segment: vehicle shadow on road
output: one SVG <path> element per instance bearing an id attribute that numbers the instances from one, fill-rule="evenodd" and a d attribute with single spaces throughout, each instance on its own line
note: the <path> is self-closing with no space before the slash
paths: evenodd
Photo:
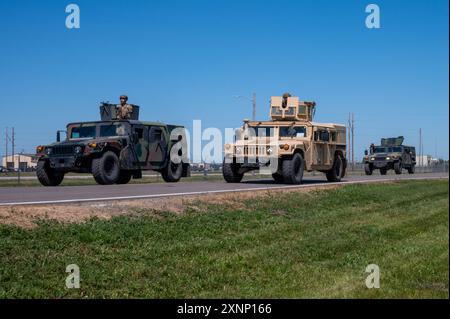
<path id="1" fill-rule="evenodd" d="M 270 179 L 259 179 L 257 180 L 250 180 L 242 181 L 243 184 L 254 184 L 265 185 L 263 184 L 270 185 L 281 185 L 279 186 L 286 185 L 293 185 L 279 182 L 275 182 L 274 180 Z M 327 181 L 326 179 L 322 180 L 315 180 L 309 179 L 305 179 L 302 181 L 302 185 L 305 184 L 317 184 L 326 183 Z"/>

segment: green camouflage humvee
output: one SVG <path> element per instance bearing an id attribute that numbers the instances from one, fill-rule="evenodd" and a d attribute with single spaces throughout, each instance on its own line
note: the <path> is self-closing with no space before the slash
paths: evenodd
<path id="1" fill-rule="evenodd" d="M 166 182 L 177 182 L 182 177 L 190 176 L 190 166 L 187 158 L 186 137 L 184 126 L 170 125 L 157 122 L 142 122 L 137 120 L 138 109 L 135 105 L 137 112 L 132 118 L 124 120 L 117 119 L 115 111 L 115 105 L 103 103 L 101 108 L 102 121 L 71 123 L 67 125 L 66 137 L 65 141 L 60 141 L 60 131 L 57 132 L 57 143 L 37 147 L 37 177 L 43 186 L 58 186 L 63 180 L 67 172 L 92 173 L 97 183 L 102 185 L 113 184 L 126 184 L 133 178 L 142 178 L 142 170 L 151 170 L 159 172 Z"/>
<path id="2" fill-rule="evenodd" d="M 402 145 L 404 139 L 403 135 L 396 138 L 381 138 L 381 145 L 377 146 L 371 146 L 370 151 L 371 152 L 365 151 L 364 161 L 365 175 L 372 175 L 374 169 L 379 169 L 381 175 L 385 175 L 389 169 L 393 169 L 396 174 L 401 174 L 403 169 L 407 169 L 408 173 L 412 175 L 415 171 L 416 159 L 415 147 L 411 146 Z"/>

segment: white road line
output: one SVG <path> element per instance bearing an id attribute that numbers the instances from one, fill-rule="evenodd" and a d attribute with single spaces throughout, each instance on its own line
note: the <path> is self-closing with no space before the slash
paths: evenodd
<path id="1" fill-rule="evenodd" d="M 164 197 L 186 196 L 201 195 L 224 193 L 244 192 L 249 191 L 274 190 L 300 188 L 313 188 L 319 186 L 337 185 L 356 184 L 360 184 L 382 182 L 392 181 L 413 180 L 425 180 L 448 179 L 448 175 L 447 177 L 428 177 L 406 178 L 390 178 L 367 180 L 338 182 L 334 183 L 318 183 L 309 185 L 305 184 L 301 185 L 267 186 L 263 187 L 247 188 L 228 190 L 199 191 L 193 192 L 171 193 L 146 195 L 141 195 L 129 196 L 94 198 L 76 199 L 58 200 L 36 201 L 22 202 L 0 203 L 0 206 L 7 206 L 47 204 L 56 204 L 73 203 L 90 202 L 103 201 L 135 199 L 142 199 Z"/>

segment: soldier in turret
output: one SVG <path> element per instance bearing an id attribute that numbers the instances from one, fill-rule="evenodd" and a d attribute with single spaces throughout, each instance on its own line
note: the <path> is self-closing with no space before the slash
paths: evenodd
<path id="1" fill-rule="evenodd" d="M 120 98 L 120 104 L 116 106 L 117 118 L 120 119 L 130 119 L 133 112 L 133 106 L 129 104 L 127 104 L 128 98 L 126 95 L 121 95 Z"/>

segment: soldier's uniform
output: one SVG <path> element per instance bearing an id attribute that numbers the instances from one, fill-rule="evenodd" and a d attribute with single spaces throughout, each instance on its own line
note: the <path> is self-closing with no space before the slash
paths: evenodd
<path id="1" fill-rule="evenodd" d="M 125 95 L 121 95 L 120 97 L 121 103 L 116 106 L 116 110 L 117 118 L 120 119 L 130 119 L 133 112 L 133 106 L 129 104 L 126 103 L 128 99 L 129 98 Z"/>
<path id="2" fill-rule="evenodd" d="M 117 118 L 120 119 L 130 119 L 133 112 L 133 106 L 129 104 L 125 104 L 123 105 L 119 104 L 116 108 L 117 114 Z"/>

